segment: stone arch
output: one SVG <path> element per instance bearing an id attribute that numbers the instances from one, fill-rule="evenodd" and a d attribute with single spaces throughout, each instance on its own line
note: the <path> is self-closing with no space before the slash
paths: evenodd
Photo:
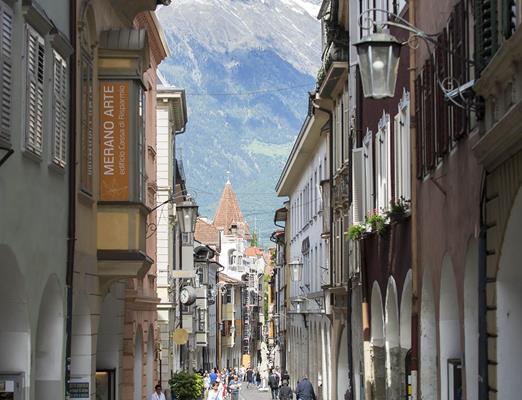
<path id="1" fill-rule="evenodd" d="M 468 243 L 465 264 L 464 287 L 464 319 L 465 371 L 466 398 L 471 399 L 478 399 L 479 374 L 478 367 L 479 332 L 478 321 L 479 309 L 478 305 L 479 301 L 478 290 L 479 277 L 478 264 L 478 243 L 476 239 L 470 239 Z"/>
<path id="2" fill-rule="evenodd" d="M 154 381 L 153 383 L 154 375 L 154 358 L 155 354 L 154 349 L 155 348 L 154 343 L 154 328 L 151 323 L 148 330 L 147 347 L 147 351 L 146 374 L 146 392 L 148 396 L 153 392 L 154 386 Z"/>
<path id="3" fill-rule="evenodd" d="M 378 283 L 375 281 L 373 284 L 371 296 L 371 352 L 373 364 L 373 380 L 372 384 L 373 398 L 385 398 L 386 385 L 385 380 L 385 347 L 384 324 L 383 304 L 381 291 Z"/>
<path id="4" fill-rule="evenodd" d="M 30 379 L 31 333 L 28 315 L 28 303 L 24 277 L 20 270 L 16 257 L 14 253 L 9 246 L 0 244 L 0 288 L 0 371 L 19 373 L 25 373 L 24 379 L 27 383 Z"/>
<path id="5" fill-rule="evenodd" d="M 398 298 L 396 284 L 394 278 L 390 276 L 388 283 L 386 292 L 385 311 L 385 333 L 386 375 L 386 388 L 387 398 L 396 399 L 400 398 L 400 366 L 401 362 L 400 358 L 399 335 L 399 323 Z"/>
<path id="6" fill-rule="evenodd" d="M 363 349 L 364 345 L 362 331 L 363 333 L 362 322 L 362 306 L 361 308 L 362 301 L 361 286 L 356 286 L 352 292 L 352 308 L 350 313 L 352 328 L 352 351 L 354 386 L 353 391 L 355 400 L 360 400 L 362 397 L 364 389 L 364 376 Z"/>
<path id="7" fill-rule="evenodd" d="M 425 267 L 422 280 L 421 304 L 420 327 L 420 347 L 419 351 L 420 357 L 420 397 L 424 400 L 438 400 L 437 369 L 436 323 L 433 284 L 429 267 Z"/>
<path id="8" fill-rule="evenodd" d="M 338 346 L 337 365 L 337 398 L 347 398 L 346 394 L 349 388 L 349 375 L 350 371 L 348 369 L 348 339 L 347 330 L 345 325 L 341 325 L 339 334 L 340 342 Z"/>
<path id="9" fill-rule="evenodd" d="M 143 339 L 142 328 L 139 324 L 136 329 L 135 335 L 134 346 L 134 381 L 133 379 L 134 387 L 134 400 L 142 400 L 143 382 Z"/>
<path id="10" fill-rule="evenodd" d="M 519 343 L 522 330 L 522 282 L 522 270 L 521 266 L 522 254 L 521 247 L 522 227 L 522 189 L 519 189 L 514 201 L 507 224 L 501 249 L 497 279 L 497 310 L 496 314 L 498 334 L 497 343 L 497 356 L 498 360 L 497 375 L 498 399 L 504 399 L 519 398 L 522 391 L 522 381 L 519 376 L 520 364 L 522 357 L 522 347 Z"/>
<path id="11" fill-rule="evenodd" d="M 411 348 L 411 338 L 412 298 L 412 271 L 410 268 L 405 278 L 400 303 L 400 326 L 399 331 L 401 359 L 400 372 L 401 377 L 400 381 L 402 386 L 401 392 L 402 398 L 406 398 L 407 394 L 406 359 L 408 352 Z"/>
<path id="12" fill-rule="evenodd" d="M 62 375 L 64 370 L 62 365 L 63 355 L 64 323 L 64 304 L 62 295 L 63 291 L 61 286 L 57 277 L 54 274 L 49 277 L 42 294 L 39 311 L 35 347 L 35 394 L 38 399 L 47 399 L 52 400 L 61 397 L 63 389 L 62 384 Z"/>
<path id="13" fill-rule="evenodd" d="M 443 259 L 440 284 L 439 313 L 439 350 L 440 362 L 439 367 L 440 377 L 441 399 L 448 399 L 449 385 L 448 377 L 450 372 L 450 366 L 451 360 L 461 360 L 462 353 L 460 335 L 459 312 L 459 304 L 453 266 L 450 258 L 447 254 Z"/>

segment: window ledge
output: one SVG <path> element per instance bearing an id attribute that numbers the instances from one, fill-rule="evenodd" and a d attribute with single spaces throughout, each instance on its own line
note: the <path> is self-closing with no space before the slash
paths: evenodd
<path id="1" fill-rule="evenodd" d="M 33 0 L 23 0 L 22 4 L 22 8 L 25 21 L 27 22 L 34 28 L 43 36 L 47 35 L 53 27 L 51 20 L 49 19 L 44 10 L 40 5 L 40 4 Z"/>

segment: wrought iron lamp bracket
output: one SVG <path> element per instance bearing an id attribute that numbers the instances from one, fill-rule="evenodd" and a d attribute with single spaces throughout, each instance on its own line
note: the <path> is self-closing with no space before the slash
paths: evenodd
<path id="1" fill-rule="evenodd" d="M 475 65 L 474 60 L 464 57 L 445 46 L 442 46 L 437 40 L 439 33 L 428 33 L 421 30 L 417 27 L 398 15 L 385 9 L 377 8 L 369 8 L 361 13 L 358 18 L 358 24 L 362 30 L 370 32 L 373 30 L 380 32 L 387 27 L 396 27 L 408 31 L 410 35 L 403 45 L 408 45 L 411 49 L 415 49 L 419 48 L 419 39 L 424 42 L 431 59 L 435 62 L 436 58 L 432 48 L 438 47 L 445 52 L 460 58 L 467 64 L 471 66 Z M 479 102 L 474 93 L 470 96 L 466 95 L 465 91 L 472 88 L 474 81 L 472 80 L 463 84 L 455 78 L 450 76 L 442 77 L 438 76 L 438 71 L 434 71 L 437 84 L 444 94 L 445 99 L 460 108 L 475 111 L 479 111 Z M 372 15 L 376 15 L 378 12 L 394 20 L 382 20 L 376 21 Z"/>

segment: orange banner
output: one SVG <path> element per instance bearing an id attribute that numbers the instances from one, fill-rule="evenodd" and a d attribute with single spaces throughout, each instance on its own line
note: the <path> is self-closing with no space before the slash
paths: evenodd
<path id="1" fill-rule="evenodd" d="M 129 143 L 129 81 L 101 81 L 100 86 L 100 197 L 101 201 L 129 201 Z"/>

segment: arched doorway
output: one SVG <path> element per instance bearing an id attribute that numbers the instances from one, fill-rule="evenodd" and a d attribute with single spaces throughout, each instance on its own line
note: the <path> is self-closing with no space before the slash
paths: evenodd
<path id="1" fill-rule="evenodd" d="M 23 391 L 28 396 L 27 381 L 29 377 L 31 350 L 30 328 L 28 316 L 27 297 L 25 285 L 25 279 L 20 270 L 14 253 L 8 245 L 0 245 L 0 292 L 0 371 L 2 371 L 1 380 L 12 382 L 25 385 L 17 394 L 21 396 Z M 8 375 L 3 373 L 13 374 Z"/>
<path id="2" fill-rule="evenodd" d="M 385 370 L 385 349 L 384 326 L 384 320 L 381 291 L 377 282 L 374 282 L 372 287 L 371 304 L 371 352 L 373 363 L 373 380 L 372 384 L 373 398 L 383 399 L 386 395 Z"/>
<path id="3" fill-rule="evenodd" d="M 148 331 L 147 348 L 147 364 L 146 366 L 147 370 L 146 377 L 147 375 L 146 386 L 146 391 L 148 397 L 153 391 L 154 382 L 153 384 L 154 364 L 154 329 L 152 324 L 151 324 Z"/>
<path id="4" fill-rule="evenodd" d="M 142 400 L 143 380 L 143 341 L 142 330 L 140 325 L 138 325 L 136 331 L 135 335 L 134 358 L 134 400 Z"/>
<path id="5" fill-rule="evenodd" d="M 422 282 L 421 307 L 420 326 L 420 395 L 423 400 L 438 400 L 437 379 L 437 358 L 436 335 L 436 324 L 433 288 L 431 275 L 429 267 L 425 267 Z"/>
<path id="6" fill-rule="evenodd" d="M 466 257 L 464 284 L 464 313 L 465 351 L 466 395 L 466 399 L 478 399 L 479 374 L 478 367 L 479 329 L 478 326 L 478 317 L 479 313 L 478 306 L 479 301 L 478 294 L 478 241 L 472 238 L 469 242 Z"/>
<path id="7" fill-rule="evenodd" d="M 522 347 L 520 343 L 520 334 L 522 330 L 522 249 L 521 245 L 522 229 L 522 189 L 520 189 L 513 204 L 505 232 L 500 259 L 497 280 L 497 325 L 498 329 L 497 348 L 498 365 L 497 374 L 499 399 L 512 399 L 519 398 L 522 391 L 522 381 L 519 374 L 522 355 Z"/>
<path id="8" fill-rule="evenodd" d="M 411 329 L 412 307 L 412 272 L 410 268 L 407 274 L 404 282 L 402 296 L 401 294 L 400 313 L 400 341 L 401 363 L 400 367 L 401 385 L 401 398 L 407 398 L 408 395 L 407 390 L 408 378 L 406 375 L 406 359 L 408 351 L 411 349 Z"/>
<path id="9" fill-rule="evenodd" d="M 399 340 L 399 327 L 398 300 L 396 284 L 394 279 L 390 276 L 388 283 L 386 292 L 385 313 L 385 338 L 386 366 L 386 394 L 388 399 L 400 399 L 400 372 L 401 366 Z"/>
<path id="10" fill-rule="evenodd" d="M 342 331 L 340 337 L 339 349 L 337 361 L 337 398 L 344 399 L 347 391 L 349 387 L 349 373 L 348 364 L 348 341 L 347 330 L 346 326 L 341 326 Z"/>
<path id="11" fill-rule="evenodd" d="M 453 398 L 455 391 L 460 391 L 457 387 L 461 386 L 461 373 L 462 363 L 461 356 L 462 354 L 460 336 L 459 313 L 459 305 L 452 262 L 449 256 L 444 256 L 441 276 L 440 291 L 439 328 L 440 376 L 441 398 L 442 400 Z"/>
<path id="12" fill-rule="evenodd" d="M 62 376 L 63 372 L 62 361 L 63 357 L 64 315 L 64 305 L 62 296 L 63 290 L 59 283 L 58 279 L 55 275 L 51 275 L 48 280 L 41 297 L 35 347 L 35 394 L 36 398 L 44 400 L 54 400 L 61 397 L 63 393 Z"/>

